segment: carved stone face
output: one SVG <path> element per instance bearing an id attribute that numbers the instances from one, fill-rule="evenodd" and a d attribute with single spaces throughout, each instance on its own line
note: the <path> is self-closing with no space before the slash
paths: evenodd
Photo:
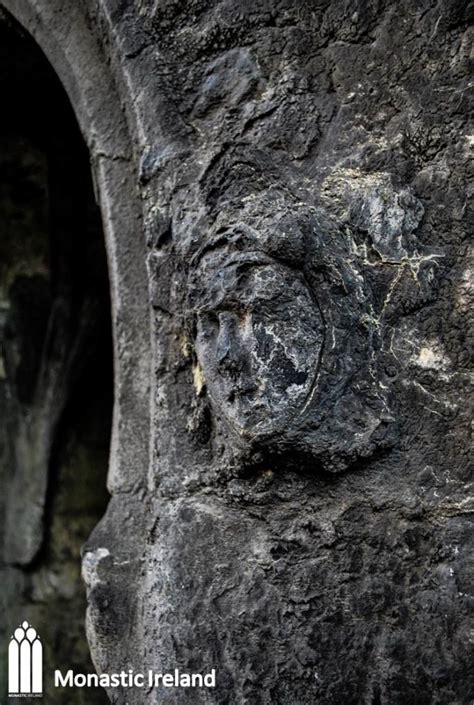
<path id="1" fill-rule="evenodd" d="M 206 402 L 210 403 L 215 428 L 225 452 L 242 456 L 249 467 L 265 457 L 276 463 L 282 458 L 335 473 L 343 471 L 359 458 L 367 458 L 378 448 L 391 446 L 396 429 L 388 400 L 390 389 L 385 370 L 381 336 L 384 309 L 380 310 L 378 270 L 370 261 L 366 266 L 353 230 L 331 217 L 324 209 L 292 203 L 290 209 L 284 195 L 267 191 L 258 196 L 244 199 L 236 205 L 238 218 L 230 222 L 225 209 L 211 224 L 204 218 L 195 229 L 188 223 L 174 234 L 180 244 L 187 280 L 175 284 L 186 297 L 186 314 L 194 324 L 195 353 L 200 367 L 199 389 L 204 379 Z"/>
<path id="2" fill-rule="evenodd" d="M 323 323 L 319 309 L 301 274 L 259 252 L 229 253 L 224 250 L 209 252 L 201 261 L 197 272 L 198 282 L 195 309 L 197 313 L 196 351 L 213 405 L 239 435 L 251 438 L 279 433 L 291 419 L 302 410 L 313 386 L 317 375 L 324 337 Z"/>

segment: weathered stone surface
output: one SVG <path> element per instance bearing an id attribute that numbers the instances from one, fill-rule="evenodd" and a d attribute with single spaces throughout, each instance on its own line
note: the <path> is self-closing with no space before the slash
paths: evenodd
<path id="1" fill-rule="evenodd" d="M 471 6 L 458 0 L 385 2 L 163 1 L 90 0 L 74 10 L 89 22 L 91 38 L 107 57 L 106 69 L 124 110 L 132 149 L 126 172 L 142 207 L 153 322 L 150 460 L 139 470 L 128 457 L 105 518 L 86 547 L 83 572 L 89 585 L 89 634 L 98 670 L 159 668 L 218 669 L 218 688 L 211 693 L 161 690 L 160 703 L 296 703 L 469 704 L 473 699 L 470 552 L 468 344 L 470 308 L 467 232 L 469 136 L 466 124 Z M 74 33 L 74 21 L 64 29 L 67 8 L 39 0 L 20 0 L 22 18 L 48 50 L 48 37 L 34 29 L 53 16 L 56 42 Z M 156 703 L 157 693 L 109 693 L 113 703 Z M 133 336 L 128 337 L 121 326 L 120 353 L 137 360 Z M 115 436 L 118 460 L 127 451 Z M 135 420 L 136 404 L 124 408 Z M 119 263 L 127 260 L 123 240 Z M 116 230 L 108 240 L 113 254 Z"/>

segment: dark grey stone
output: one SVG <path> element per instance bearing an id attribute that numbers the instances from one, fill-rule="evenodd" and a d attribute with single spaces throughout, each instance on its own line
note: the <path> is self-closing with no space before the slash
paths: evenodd
<path id="1" fill-rule="evenodd" d="M 91 152 L 109 249 L 116 346 L 116 410 L 109 483 L 113 496 L 105 517 L 84 549 L 84 571 L 89 591 L 88 632 L 98 671 L 131 668 L 217 670 L 217 689 L 109 692 L 112 702 L 133 704 L 170 703 L 429 705 L 468 705 L 474 698 L 472 671 L 472 505 L 469 498 L 469 319 L 472 303 L 467 236 L 469 135 L 467 121 L 471 5 L 457 0 L 398 2 L 195 0 L 86 0 L 1 0 L 42 46 L 68 91 Z"/>

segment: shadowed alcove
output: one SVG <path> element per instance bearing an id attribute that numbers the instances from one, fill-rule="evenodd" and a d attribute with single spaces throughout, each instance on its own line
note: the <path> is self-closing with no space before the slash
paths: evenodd
<path id="1" fill-rule="evenodd" d="M 104 691 L 54 689 L 51 675 L 55 669 L 93 672 L 85 632 L 86 595 L 80 576 L 80 548 L 107 508 L 106 483 L 113 407 L 113 361 L 109 286 L 104 238 L 91 176 L 89 155 L 68 99 L 51 66 L 30 36 L 11 17 L 0 15 L 0 89 L 4 101 L 0 117 L 0 419 L 0 507 L 3 532 L 1 562 L 2 619 L 0 626 L 3 661 L 11 632 L 25 619 L 35 626 L 44 644 L 45 674 L 44 695 L 48 703 L 107 703 Z"/>

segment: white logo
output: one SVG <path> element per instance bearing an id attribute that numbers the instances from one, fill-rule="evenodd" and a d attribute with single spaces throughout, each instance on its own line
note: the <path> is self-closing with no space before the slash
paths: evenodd
<path id="1" fill-rule="evenodd" d="M 26 620 L 15 631 L 11 639 L 8 652 L 9 674 L 9 697 L 41 697 L 43 692 L 43 647 L 39 636 L 36 631 Z"/>

